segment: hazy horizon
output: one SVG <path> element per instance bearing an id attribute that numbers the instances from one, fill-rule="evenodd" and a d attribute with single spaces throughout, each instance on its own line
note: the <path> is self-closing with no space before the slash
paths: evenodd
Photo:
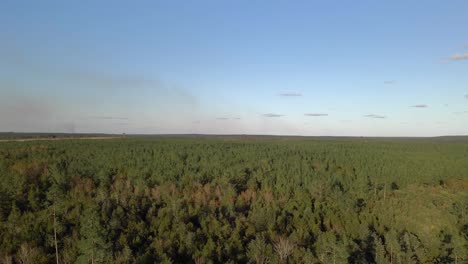
<path id="1" fill-rule="evenodd" d="M 430 1 L 419 2 L 396 1 L 389 2 L 359 1 L 342 3 L 299 1 L 278 2 L 216 1 L 143 1 L 136 3 L 122 1 L 85 1 L 75 2 L 49 1 L 1 1 L 0 9 L 0 131 L 59 133 L 261 135 L 413 137 L 468 135 L 468 33 L 466 33 L 468 2 L 459 0 L 450 2 Z"/>

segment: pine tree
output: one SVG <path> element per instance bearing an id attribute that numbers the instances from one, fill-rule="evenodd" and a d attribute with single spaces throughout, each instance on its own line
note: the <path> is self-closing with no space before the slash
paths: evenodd
<path id="1" fill-rule="evenodd" d="M 106 262 L 109 258 L 109 245 L 106 239 L 106 235 L 105 229 L 101 226 L 99 217 L 96 206 L 91 204 L 87 206 L 86 205 L 80 220 L 80 239 L 78 242 L 78 246 L 80 254 L 78 259 L 79 263 L 87 263 L 91 262 L 92 264 Z"/>

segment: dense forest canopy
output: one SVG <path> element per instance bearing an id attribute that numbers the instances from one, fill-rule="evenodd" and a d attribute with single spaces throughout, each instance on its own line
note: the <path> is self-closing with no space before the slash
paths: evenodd
<path id="1" fill-rule="evenodd" d="M 0 263 L 75 263 L 466 263 L 468 259 L 468 140 L 416 139 L 292 139 L 270 138 L 261 139 L 228 137 L 222 138 L 146 138 L 142 137 L 101 140 L 71 140 L 12 142 L 0 142 Z"/>

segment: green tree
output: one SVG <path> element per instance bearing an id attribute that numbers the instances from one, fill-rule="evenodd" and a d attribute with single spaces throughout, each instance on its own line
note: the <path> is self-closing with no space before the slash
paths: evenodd
<path id="1" fill-rule="evenodd" d="M 78 246 L 80 254 L 78 258 L 78 263 L 106 263 L 110 262 L 110 258 L 109 253 L 110 246 L 106 240 L 106 231 L 100 223 L 99 214 L 98 216 L 96 205 L 88 205 L 83 211 L 80 221 L 80 239 L 78 242 Z"/>

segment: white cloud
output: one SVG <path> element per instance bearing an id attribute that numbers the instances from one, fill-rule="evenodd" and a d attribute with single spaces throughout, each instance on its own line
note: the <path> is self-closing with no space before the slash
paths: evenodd
<path id="1" fill-rule="evenodd" d="M 387 116 L 372 114 L 367 114 L 369 115 L 364 115 L 364 117 L 379 119 L 385 119 L 386 117 Z"/>
<path id="2" fill-rule="evenodd" d="M 459 60 L 468 60 L 468 54 L 456 54 L 452 56 L 449 58 L 452 60 L 458 61 Z"/>
<path id="3" fill-rule="evenodd" d="M 328 114 L 324 113 L 306 113 L 303 115 L 308 116 L 315 117 L 324 116 L 328 116 Z"/>
<path id="4" fill-rule="evenodd" d="M 418 105 L 413 105 L 410 107 L 417 108 L 426 108 L 429 106 L 425 104 L 416 104 Z"/>
<path id="5" fill-rule="evenodd" d="M 282 93 L 280 94 L 279 95 L 279 96 L 286 97 L 299 97 L 303 95 L 300 93 Z"/>
<path id="6" fill-rule="evenodd" d="M 267 117 L 279 117 L 284 116 L 280 114 L 268 113 L 267 114 L 263 114 L 262 116 Z"/>

